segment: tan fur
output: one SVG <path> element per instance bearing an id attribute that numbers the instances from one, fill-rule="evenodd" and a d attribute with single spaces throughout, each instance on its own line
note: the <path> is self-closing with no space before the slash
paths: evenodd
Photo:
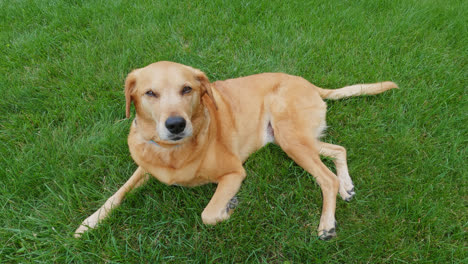
<path id="1" fill-rule="evenodd" d="M 129 74 L 125 82 L 126 114 L 129 118 L 131 102 L 135 105 L 136 115 L 129 134 L 128 143 L 132 157 L 139 166 L 131 178 L 97 211 L 85 220 L 75 232 L 77 238 L 89 228 L 93 228 L 106 217 L 111 209 L 119 205 L 127 192 L 143 184 L 147 179 L 146 173 L 149 173 L 165 184 L 191 186 L 217 182 L 217 188 L 212 198 L 202 213 L 202 219 L 205 224 L 213 224 L 229 218 L 232 211 L 226 208 L 231 198 L 236 195 L 246 174 L 242 165 L 249 155 L 270 142 L 276 143 L 298 164 L 314 176 L 321 188 L 323 196 L 323 210 L 318 230 L 320 238 L 327 239 L 335 236 L 335 214 L 336 196 L 338 192 L 343 199 L 348 200 L 354 195 L 354 188 L 348 172 L 345 149 L 340 146 L 320 142 L 319 138 L 325 128 L 326 105 L 322 98 L 336 99 L 363 94 L 376 94 L 398 86 L 391 82 L 355 85 L 333 90 L 320 89 L 303 78 L 280 73 L 266 73 L 211 83 L 203 72 L 187 66 L 171 62 L 158 62 L 134 71 Z M 167 118 L 175 115 L 180 116 L 187 120 L 186 137 L 176 141 L 170 140 L 164 125 Z M 320 161 L 319 154 L 333 157 L 337 170 L 337 176 Z M 193 90 L 187 94 L 182 94 L 180 89 L 189 85 Z M 160 97 L 150 97 L 145 93 L 151 89 Z"/>

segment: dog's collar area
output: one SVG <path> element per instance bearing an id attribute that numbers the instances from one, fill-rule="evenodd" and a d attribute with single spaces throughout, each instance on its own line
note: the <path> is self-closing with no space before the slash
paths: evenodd
<path id="1" fill-rule="evenodd" d="M 149 140 L 149 144 L 150 143 L 158 147 L 161 147 L 158 143 L 153 140 Z"/>

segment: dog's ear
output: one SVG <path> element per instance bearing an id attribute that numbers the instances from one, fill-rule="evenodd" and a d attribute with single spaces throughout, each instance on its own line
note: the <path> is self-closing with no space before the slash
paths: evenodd
<path id="1" fill-rule="evenodd" d="M 218 109 L 218 107 L 212 92 L 212 86 L 207 76 L 201 71 L 197 69 L 194 69 L 196 73 L 197 80 L 200 81 L 202 90 L 201 93 L 201 97 L 203 97 L 205 93 L 206 94 L 207 94 L 213 103 L 216 109 Z"/>
<path id="2" fill-rule="evenodd" d="M 130 111 L 132 99 L 132 95 L 135 89 L 136 81 L 136 76 L 135 71 L 132 71 L 127 77 L 125 81 L 125 89 L 126 109 L 126 118 L 129 118 L 130 116 Z"/>

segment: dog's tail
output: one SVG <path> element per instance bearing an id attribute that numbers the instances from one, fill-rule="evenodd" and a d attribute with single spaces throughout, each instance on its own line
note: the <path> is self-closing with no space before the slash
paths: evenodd
<path id="1" fill-rule="evenodd" d="M 359 84 L 348 86 L 342 88 L 336 89 L 326 89 L 318 88 L 319 93 L 322 98 L 327 99 L 332 99 L 334 100 L 353 96 L 366 95 L 371 95 L 378 94 L 390 89 L 397 88 L 399 87 L 395 83 L 388 81 L 384 82 L 369 84 Z"/>

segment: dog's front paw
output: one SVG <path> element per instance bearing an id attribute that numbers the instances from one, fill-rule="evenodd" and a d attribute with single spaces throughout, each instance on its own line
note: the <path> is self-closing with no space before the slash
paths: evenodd
<path id="1" fill-rule="evenodd" d="M 97 224 L 97 220 L 96 220 L 91 217 L 90 217 L 83 221 L 82 223 L 75 232 L 74 235 L 75 238 L 80 238 L 83 233 L 90 229 L 94 228 Z"/>
<path id="2" fill-rule="evenodd" d="M 213 225 L 219 222 L 229 219 L 230 216 L 239 203 L 238 199 L 235 195 L 228 203 L 225 208 L 220 209 L 222 210 L 216 209 L 211 209 L 207 207 L 203 212 L 201 216 L 202 218 L 203 223 L 209 225 Z"/>
<path id="3" fill-rule="evenodd" d="M 97 226 L 100 219 L 99 220 L 100 213 L 102 217 L 102 215 L 105 213 L 101 213 L 101 210 L 98 210 L 90 216 L 84 220 L 75 232 L 74 235 L 75 238 L 77 238 L 81 237 L 82 234 L 88 230 L 91 229 L 95 228 Z"/>
<path id="4" fill-rule="evenodd" d="M 226 209 L 218 210 L 217 211 L 209 210 L 208 208 L 204 208 L 206 209 L 202 212 L 201 217 L 204 224 L 209 225 L 214 225 L 218 223 L 219 222 L 229 219 L 230 215 Z"/>
<path id="5" fill-rule="evenodd" d="M 82 234 L 88 230 L 90 228 L 86 227 L 88 226 L 80 225 L 78 229 L 75 231 L 74 236 L 76 238 L 80 238 Z"/>
<path id="6" fill-rule="evenodd" d="M 226 211 L 228 214 L 232 214 L 233 210 L 238 206 L 239 202 L 238 198 L 236 197 L 238 196 L 234 196 L 228 203 L 226 207 Z"/>

